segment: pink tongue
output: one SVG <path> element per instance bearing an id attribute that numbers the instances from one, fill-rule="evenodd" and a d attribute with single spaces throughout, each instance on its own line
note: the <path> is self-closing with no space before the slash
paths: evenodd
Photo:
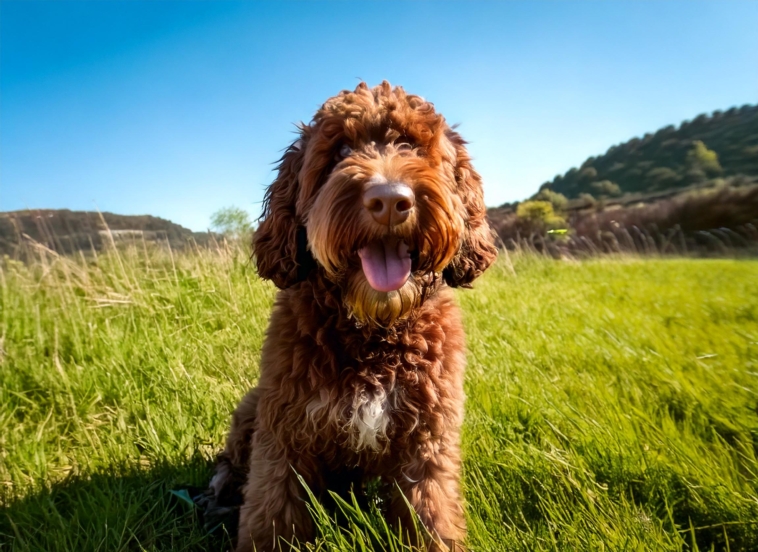
<path id="1" fill-rule="evenodd" d="M 358 251 L 362 264 L 363 271 L 371 287 L 377 291 L 388 292 L 396 290 L 402 287 L 408 279 L 411 269 L 411 260 L 407 246 L 403 241 L 387 240 L 380 240 L 372 243 Z"/>

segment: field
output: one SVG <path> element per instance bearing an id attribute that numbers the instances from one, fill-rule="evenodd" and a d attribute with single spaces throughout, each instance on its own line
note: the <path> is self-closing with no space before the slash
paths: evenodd
<path id="1" fill-rule="evenodd" d="M 616 258 L 569 262 L 522 254 L 501 260 L 472 290 L 457 293 L 465 314 L 470 349 L 466 388 L 468 398 L 464 442 L 469 546 L 475 550 L 758 550 L 758 261 Z M 0 273 L 0 551 L 225 550 L 224 535 L 206 536 L 190 505 L 169 491 L 205 485 L 237 399 L 256 381 L 260 347 L 275 290 L 260 280 L 242 252 L 227 247 L 174 254 L 141 245 L 88 257 L 65 258 L 40 250 L 37 261 L 26 265 L 5 259 Z M 324 536 L 312 550 L 406 550 L 371 512 L 347 512 L 351 523 L 338 527 L 318 508 L 314 509 Z"/>

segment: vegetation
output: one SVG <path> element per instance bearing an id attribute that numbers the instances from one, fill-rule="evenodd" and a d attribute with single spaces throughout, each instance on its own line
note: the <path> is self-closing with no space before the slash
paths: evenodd
<path id="1" fill-rule="evenodd" d="M 587 159 L 582 165 L 542 185 L 537 193 L 526 202 L 506 204 L 489 210 L 488 215 L 503 244 L 512 249 L 524 246 L 556 256 L 626 251 L 630 252 L 688 254 L 758 252 L 758 106 L 744 106 L 706 116 L 701 115 L 677 128 L 670 126 L 611 148 L 604 155 Z M 552 213 L 548 215 L 545 204 L 552 206 Z"/>
<path id="2" fill-rule="evenodd" d="M 233 207 L 222 208 L 211 216 L 211 225 L 216 232 L 228 238 L 238 240 L 248 240 L 252 232 L 253 228 L 248 212 L 240 208 L 231 206 Z"/>
<path id="3" fill-rule="evenodd" d="M 613 197 L 623 194 L 656 192 L 669 189 L 700 185 L 717 176 L 758 176 L 758 106 L 745 106 L 724 112 L 717 111 L 710 115 L 700 115 L 691 121 L 685 121 L 679 127 L 667 126 L 655 132 L 610 148 L 604 155 L 589 158 L 578 168 L 574 168 L 546 183 L 542 187 L 562 194 L 569 198 L 577 198 L 582 194 Z"/>
<path id="4" fill-rule="evenodd" d="M 543 201 L 529 201 L 518 204 L 515 213 L 510 206 L 489 210 L 490 221 L 505 246 L 513 250 L 523 247 L 549 253 L 556 258 L 566 255 L 590 255 L 621 252 L 690 255 L 755 254 L 758 250 L 758 182 L 750 183 L 738 178 L 721 181 L 716 187 L 660 196 L 653 201 L 636 201 L 632 198 L 615 202 L 605 199 L 598 200 L 586 193 L 553 219 L 564 223 L 549 226 L 536 216 L 528 217 L 518 214 L 532 211 L 531 204 L 551 205 Z M 558 235 L 548 229 L 566 228 L 566 232 Z"/>
<path id="5" fill-rule="evenodd" d="M 100 212 L 40 209 L 7 212 L 0 212 L 0 256 L 5 254 L 16 258 L 24 248 L 24 242 L 30 239 L 58 253 L 73 253 L 82 250 L 99 251 L 116 241 L 120 242 L 132 240 L 168 243 L 174 249 L 182 249 L 190 243 L 205 245 L 214 238 L 209 233 L 192 231 L 170 221 L 149 215 L 119 215 L 107 212 Z"/>
<path id="6" fill-rule="evenodd" d="M 463 443 L 470 546 L 476 550 L 756 550 L 758 541 L 758 262 L 727 260 L 645 260 L 621 256 L 581 262 L 557 262 L 529 254 L 505 255 L 472 290 L 460 292 L 470 350 L 466 386 L 468 399 Z M 275 291 L 256 277 L 244 251 L 227 246 L 173 252 L 144 244 L 101 252 L 96 258 L 65 258 L 38 247 L 36 262 L 25 264 L 5 259 L 0 268 L 0 551 L 224 550 L 225 536 L 207 536 L 179 490 L 206 484 L 213 456 L 221 448 L 232 410 L 244 391 L 256 382 L 260 347 Z M 315 551 L 407 550 L 375 514 L 344 505 L 346 524 L 338 528 L 327 511 L 313 507 L 323 537 Z"/>
<path id="7" fill-rule="evenodd" d="M 528 201 L 520 204 L 517 209 L 517 217 L 532 222 L 533 224 L 544 225 L 545 227 L 560 226 L 564 224 L 563 219 L 557 216 L 554 211 L 553 206 L 549 201 Z"/>

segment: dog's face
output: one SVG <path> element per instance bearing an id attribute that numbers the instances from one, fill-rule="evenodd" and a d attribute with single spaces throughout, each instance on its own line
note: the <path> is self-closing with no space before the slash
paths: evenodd
<path id="1" fill-rule="evenodd" d="M 254 236 L 254 252 L 261 277 L 272 279 L 279 288 L 286 288 L 307 277 L 309 270 L 322 270 L 327 278 L 342 287 L 345 304 L 359 323 L 387 326 L 407 316 L 443 278 L 451 285 L 467 285 L 493 262 L 497 253 L 486 221 L 480 178 L 472 168 L 463 141 L 429 103 L 385 82 L 372 90 L 362 83 L 352 92 L 345 91 L 327 101 L 283 156 L 276 181 L 267 190 L 263 221 Z"/>

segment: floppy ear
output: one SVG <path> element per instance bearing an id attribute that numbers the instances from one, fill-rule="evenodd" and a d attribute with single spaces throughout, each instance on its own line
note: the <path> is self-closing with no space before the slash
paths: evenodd
<path id="1" fill-rule="evenodd" d="M 486 208 L 484 204 L 481 178 L 471 165 L 469 156 L 465 148 L 465 142 L 455 131 L 448 131 L 447 136 L 456 149 L 456 166 L 455 170 L 459 196 L 464 209 L 465 231 L 460 250 L 443 272 L 444 280 L 452 287 L 470 287 L 471 282 L 483 273 L 496 260 L 497 250 L 494 244 L 494 235 L 486 218 Z"/>
<path id="2" fill-rule="evenodd" d="M 276 179 L 267 189 L 263 204 L 263 219 L 253 237 L 253 254 L 260 277 L 271 280 L 278 288 L 284 289 L 306 278 L 309 271 L 315 266 L 315 262 L 307 249 L 307 241 L 304 227 L 299 224 L 296 209 L 299 188 L 298 175 L 303 163 L 305 144 L 303 137 L 289 146 L 281 158 Z"/>

